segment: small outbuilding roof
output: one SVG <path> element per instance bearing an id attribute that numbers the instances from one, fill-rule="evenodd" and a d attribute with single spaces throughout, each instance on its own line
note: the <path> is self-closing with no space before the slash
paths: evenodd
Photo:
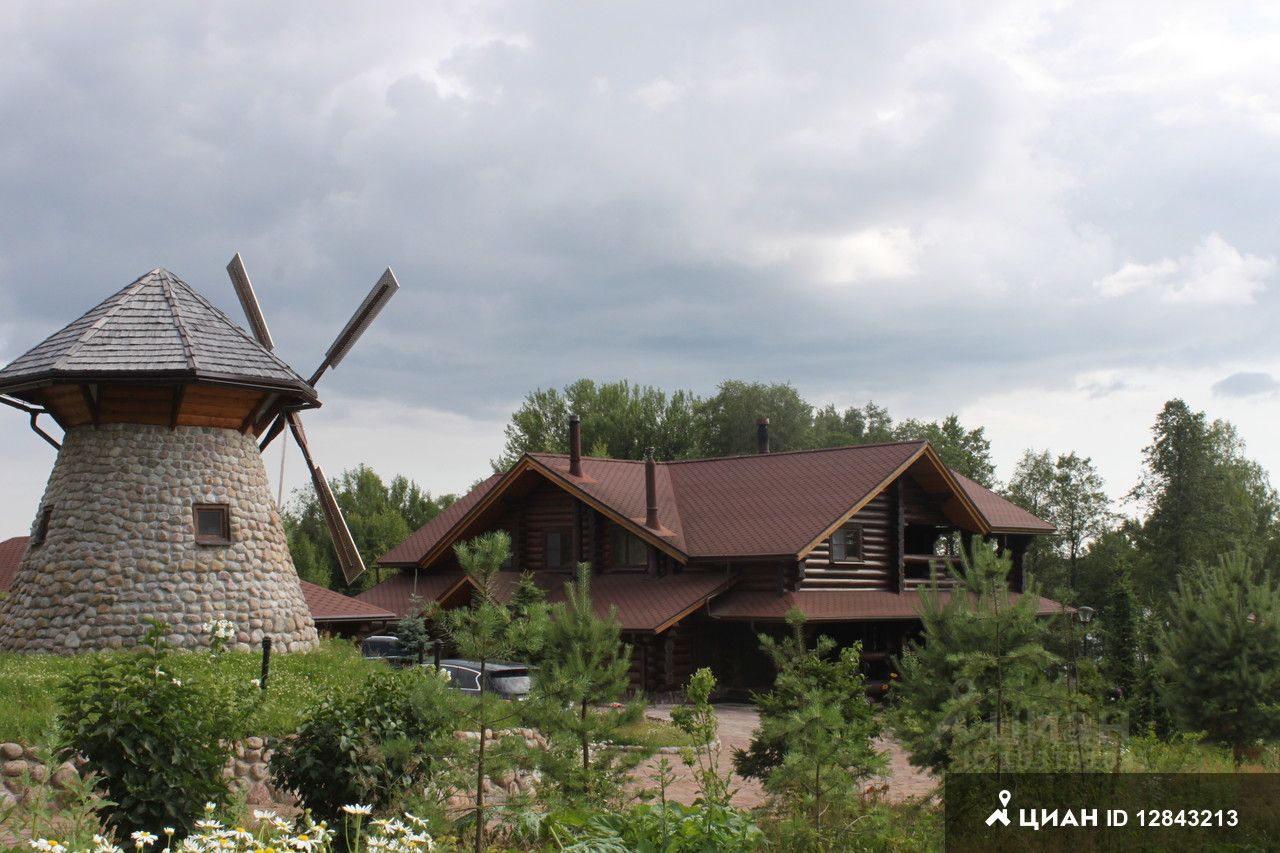
<path id="1" fill-rule="evenodd" d="M 299 583 L 303 596 L 314 621 L 320 625 L 341 622 L 386 621 L 396 619 L 397 615 L 385 609 L 300 579 Z"/>
<path id="2" fill-rule="evenodd" d="M 0 591 L 8 590 L 11 586 L 18 567 L 26 550 L 29 540 L 29 536 L 17 536 L 0 542 Z"/>
<path id="3" fill-rule="evenodd" d="M 168 270 L 158 268 L 148 272 L 30 350 L 0 369 L 0 392 L 13 393 L 52 383 L 160 379 L 190 379 L 291 393 L 313 404 L 316 400 L 315 390 L 296 372 L 182 280 Z"/>

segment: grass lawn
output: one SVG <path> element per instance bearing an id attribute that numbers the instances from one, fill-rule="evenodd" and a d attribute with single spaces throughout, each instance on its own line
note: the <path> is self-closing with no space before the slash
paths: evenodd
<path id="1" fill-rule="evenodd" d="M 385 664 L 363 660 L 354 644 L 339 640 L 327 640 L 315 651 L 304 654 L 273 654 L 268 689 L 254 722 L 255 735 L 283 735 L 291 732 L 324 695 L 358 689 L 366 673 Z M 70 656 L 0 653 L 0 741 L 42 742 L 51 731 L 58 708 L 59 684 L 100 664 L 105 657 L 129 652 L 105 652 Z M 260 674 L 261 653 L 227 653 L 217 663 L 213 676 L 228 685 L 248 686 Z M 207 654 L 177 652 L 171 655 L 166 666 L 176 678 L 185 679 L 209 670 Z"/>
<path id="2" fill-rule="evenodd" d="M 310 653 L 272 656 L 268 689 L 252 721 L 252 731 L 243 733 L 279 737 L 293 732 L 305 716 L 325 696 L 358 691 L 367 673 L 384 668 L 386 663 L 362 659 L 356 646 L 345 640 L 325 640 L 319 649 Z M 132 652 L 105 652 L 72 656 L 0 653 L 0 742 L 15 741 L 32 744 L 50 741 L 58 708 L 59 684 L 96 666 L 109 657 Z M 260 675 L 261 654 L 227 652 L 211 667 L 208 654 L 176 652 L 169 656 L 165 669 L 177 678 L 212 677 L 228 687 L 246 688 Z M 619 743 L 655 747 L 693 745 L 693 739 L 666 720 L 644 720 L 621 730 Z M 250 689 L 246 695 L 259 696 Z"/>

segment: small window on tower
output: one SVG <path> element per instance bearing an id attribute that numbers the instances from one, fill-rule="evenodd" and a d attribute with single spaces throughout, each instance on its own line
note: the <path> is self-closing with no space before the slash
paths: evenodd
<path id="1" fill-rule="evenodd" d="M 47 536 L 52 516 L 52 507 L 44 507 L 41 511 L 30 545 L 34 546 L 38 546 L 43 544 Z"/>
<path id="2" fill-rule="evenodd" d="M 194 508 L 194 524 L 197 544 L 206 545 L 221 545 L 230 543 L 229 507 L 224 504 L 196 504 Z"/>

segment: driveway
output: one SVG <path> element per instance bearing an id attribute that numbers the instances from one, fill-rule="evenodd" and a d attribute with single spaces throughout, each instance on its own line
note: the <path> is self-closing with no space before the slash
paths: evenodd
<path id="1" fill-rule="evenodd" d="M 930 793 L 937 784 L 931 774 L 911 766 L 904 751 L 891 738 L 883 737 L 877 741 L 877 748 L 888 752 L 890 761 L 887 778 L 873 783 L 887 786 L 884 796 L 891 801 L 899 801 Z M 719 725 L 720 745 L 719 767 L 724 774 L 732 771 L 732 756 L 734 748 L 746 748 L 758 723 L 758 714 L 752 705 L 724 703 L 715 706 Z M 668 756 L 676 775 L 676 781 L 668 790 L 668 797 L 689 805 L 697 797 L 698 789 L 690 770 L 684 766 L 676 755 Z M 763 804 L 765 795 L 759 782 L 734 776 L 731 785 L 736 791 L 731 802 L 738 807 L 751 808 Z M 659 757 L 655 756 L 640 766 L 636 776 L 642 787 L 652 787 Z M 670 705 L 650 705 L 645 713 L 649 716 L 670 720 Z"/>

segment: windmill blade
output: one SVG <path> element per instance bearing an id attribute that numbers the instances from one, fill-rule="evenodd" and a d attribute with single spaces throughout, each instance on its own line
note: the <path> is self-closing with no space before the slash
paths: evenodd
<path id="1" fill-rule="evenodd" d="M 337 366 L 367 329 L 400 287 L 392 270 L 388 267 L 376 283 L 329 348 L 321 365 L 310 380 L 313 385 L 328 368 Z"/>
<path id="2" fill-rule="evenodd" d="M 307 382 L 313 387 L 329 368 L 337 366 L 367 329 L 399 288 L 398 282 L 392 270 L 388 267 L 376 283 L 329 348 L 323 361 Z M 260 451 L 265 450 L 286 426 L 287 415 L 283 413 L 276 417 L 259 442 Z"/>
<path id="3" fill-rule="evenodd" d="M 261 345 L 268 350 L 272 350 L 274 346 L 269 330 L 255 294 L 241 255 L 237 252 L 226 267 L 227 271 L 231 279 L 236 293 L 254 336 Z"/>
<path id="4" fill-rule="evenodd" d="M 287 417 L 287 422 L 307 464 L 322 512 L 340 565 L 347 583 L 351 583 L 366 571 L 365 566 L 333 493 L 321 468 L 313 460 L 298 413 L 290 413 Z"/>

